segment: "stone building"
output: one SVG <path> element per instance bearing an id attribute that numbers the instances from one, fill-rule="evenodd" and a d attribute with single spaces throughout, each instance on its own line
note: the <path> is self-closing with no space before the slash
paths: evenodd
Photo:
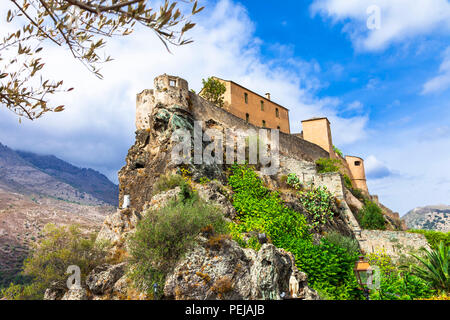
<path id="1" fill-rule="evenodd" d="M 364 165 L 364 161 L 362 158 L 353 156 L 345 156 L 345 159 L 352 174 L 352 179 L 355 186 L 357 188 L 363 191 L 364 193 L 369 194 L 368 187 L 367 187 L 365 171 Z"/>
<path id="2" fill-rule="evenodd" d="M 253 125 L 264 128 L 277 129 L 284 133 L 290 134 L 289 110 L 273 101 L 271 99 L 270 93 L 266 93 L 264 97 L 230 80 L 224 80 L 213 76 L 212 78 L 219 81 L 225 85 L 226 89 L 224 96 L 224 107 L 227 111 Z M 200 96 L 203 94 L 200 91 Z"/>

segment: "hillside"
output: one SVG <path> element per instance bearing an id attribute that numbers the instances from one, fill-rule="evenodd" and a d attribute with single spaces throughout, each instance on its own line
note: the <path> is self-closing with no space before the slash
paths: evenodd
<path id="1" fill-rule="evenodd" d="M 107 215 L 115 210 L 118 197 L 118 187 L 111 182 L 103 175 L 91 169 L 81 169 L 53 156 L 42 156 L 27 152 L 17 152 L 0 143 L 0 286 L 9 284 L 16 276 L 20 270 L 23 260 L 27 255 L 31 244 L 42 237 L 42 230 L 45 224 L 52 223 L 58 225 L 79 224 L 83 230 L 89 231 L 98 230 Z"/>
<path id="2" fill-rule="evenodd" d="M 106 203 L 112 205 L 117 205 L 118 201 L 118 187 L 114 184 L 104 175 L 92 169 L 79 168 L 68 163 L 52 155 L 46 156 L 38 155 L 33 153 L 21 151 L 16 151 L 17 154 L 40 170 L 57 179 L 68 184 L 76 189 L 76 190 L 85 192 Z"/>
<path id="3" fill-rule="evenodd" d="M 0 188 L 21 194 L 47 196 L 62 200 L 88 205 L 117 205 L 118 187 L 111 182 L 103 175 L 91 169 L 84 169 L 78 168 L 68 163 L 53 156 L 42 156 L 27 152 L 17 152 L 0 143 Z"/>
<path id="4" fill-rule="evenodd" d="M 41 231 L 46 224 L 53 223 L 57 225 L 78 224 L 85 230 L 95 231 L 99 229 L 106 215 L 110 214 L 114 211 L 114 207 L 108 206 L 102 206 L 82 205 L 54 199 L 49 197 L 29 196 L 8 191 L 0 188 L 0 287 L 3 285 L 8 285 L 20 270 L 23 259 L 28 255 L 30 244 L 42 238 Z"/>
<path id="5" fill-rule="evenodd" d="M 412 210 L 402 217 L 406 224 L 409 229 L 420 229 L 433 230 L 445 232 L 450 232 L 450 206 L 442 205 L 431 206 L 419 207 Z"/>

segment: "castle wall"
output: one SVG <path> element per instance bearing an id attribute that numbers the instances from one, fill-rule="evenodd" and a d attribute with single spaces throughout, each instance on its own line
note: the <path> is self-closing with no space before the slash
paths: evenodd
<path id="1" fill-rule="evenodd" d="M 317 119 L 313 119 L 302 121 L 303 135 L 303 139 L 304 139 L 319 146 L 329 153 L 331 158 L 336 158 L 333 147 L 331 131 L 329 122 L 327 118 L 321 118 Z"/>
<path id="2" fill-rule="evenodd" d="M 215 106 L 194 93 L 190 92 L 190 100 L 193 106 L 191 111 L 195 119 L 206 121 L 210 119 L 222 124 L 226 127 L 237 130 L 237 129 L 246 130 L 251 129 L 258 130 L 260 127 L 253 125 L 221 108 Z M 305 140 L 299 138 L 293 135 L 280 132 L 279 136 L 280 148 L 280 153 L 288 154 L 295 158 L 313 162 L 320 158 L 328 158 L 329 154 L 324 150 L 318 146 Z"/>
<path id="3" fill-rule="evenodd" d="M 281 132 L 289 134 L 290 133 L 289 110 L 284 107 L 277 104 L 267 98 L 253 92 L 231 81 L 224 80 L 217 78 L 213 78 L 225 84 L 227 90 L 224 96 L 224 105 L 227 111 L 242 119 L 246 120 L 248 115 L 249 123 L 259 127 L 263 127 L 263 121 L 265 121 L 265 127 L 268 128 L 275 129 L 279 128 Z M 245 95 L 247 95 L 247 100 L 246 102 Z M 262 111 L 261 104 L 263 104 L 263 109 Z M 278 117 L 277 114 L 277 108 L 278 110 Z"/>
<path id="4" fill-rule="evenodd" d="M 362 251 L 366 254 L 372 253 L 383 250 L 388 255 L 396 262 L 404 255 L 410 252 L 416 252 L 422 247 L 429 249 L 428 243 L 426 239 L 423 235 L 397 231 L 362 230 L 361 234 L 362 238 L 359 242 Z"/>

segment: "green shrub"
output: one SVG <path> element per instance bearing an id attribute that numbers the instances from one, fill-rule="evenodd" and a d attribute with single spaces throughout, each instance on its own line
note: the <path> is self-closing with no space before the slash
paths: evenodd
<path id="1" fill-rule="evenodd" d="M 333 232 L 328 233 L 324 238 L 330 243 L 345 249 L 348 251 L 346 252 L 352 255 L 352 256 L 361 254 L 360 253 L 360 251 L 358 242 L 355 238 L 345 236 L 335 231 L 331 231 Z"/>
<path id="2" fill-rule="evenodd" d="M 138 288 L 145 291 L 151 291 L 152 286 L 155 282 L 162 288 L 166 275 L 171 271 L 175 264 L 193 244 L 196 236 L 208 226 L 217 233 L 222 233 L 227 230 L 227 226 L 219 209 L 206 203 L 194 196 L 189 199 L 173 201 L 165 207 L 155 211 L 148 211 L 137 226 L 136 231 L 130 238 L 128 242 L 130 250 L 130 277 Z"/>
<path id="3" fill-rule="evenodd" d="M 65 273 L 70 265 L 80 266 L 82 281 L 83 283 L 88 273 L 98 265 L 105 263 L 106 259 L 106 254 L 105 245 L 95 244 L 96 234 L 93 233 L 87 236 L 83 234 L 78 226 L 58 227 L 52 224 L 44 226 L 44 231 L 45 237 L 41 240 L 39 244 L 35 245 L 30 255 L 24 262 L 24 274 L 32 279 L 32 283 L 24 286 L 18 285 L 12 285 L 2 293 L 10 299 L 42 299 L 45 291 L 53 281 L 66 281 L 69 275 Z"/>
<path id="4" fill-rule="evenodd" d="M 300 180 L 296 174 L 294 173 L 290 173 L 287 177 L 286 182 L 289 186 L 297 190 L 299 190 L 302 188 L 302 184 Z"/>
<path id="5" fill-rule="evenodd" d="M 380 276 L 380 287 L 376 290 L 372 290 L 370 296 L 372 300 L 408 300 L 420 298 L 428 298 L 434 293 L 429 284 L 428 283 L 413 275 L 408 271 L 402 272 L 396 268 L 392 261 L 392 258 L 383 250 L 371 253 L 367 256 L 369 264 L 373 267 L 379 267 Z"/>
<path id="6" fill-rule="evenodd" d="M 343 153 L 340 149 L 333 145 L 333 149 L 335 153 L 341 157 L 344 157 Z"/>
<path id="7" fill-rule="evenodd" d="M 326 187 L 318 187 L 307 191 L 299 192 L 299 199 L 303 206 L 311 215 L 310 220 L 310 224 L 315 228 L 326 223 L 328 221 L 333 218 L 332 204 L 334 199 L 330 192 L 328 191 Z"/>
<path id="8" fill-rule="evenodd" d="M 430 246 L 431 247 L 435 249 L 438 248 L 440 242 L 443 241 L 445 246 L 450 246 L 450 232 L 445 233 L 437 231 L 429 230 L 408 230 L 408 232 L 422 234 L 425 236 Z"/>
<path id="9" fill-rule="evenodd" d="M 343 177 L 344 181 L 344 185 L 348 190 L 352 191 L 353 187 L 352 186 L 352 182 L 350 178 L 347 174 L 344 174 Z"/>
<path id="10" fill-rule="evenodd" d="M 340 160 L 336 159 L 325 158 L 321 158 L 317 160 L 316 159 L 316 164 L 317 172 L 320 173 L 325 173 L 338 172 L 340 168 L 341 162 Z"/>
<path id="11" fill-rule="evenodd" d="M 173 189 L 179 186 L 185 185 L 187 183 L 184 178 L 180 175 L 174 174 L 165 174 L 167 175 L 162 175 L 155 184 L 154 188 L 153 193 L 156 194 Z"/>
<path id="12" fill-rule="evenodd" d="M 381 208 L 379 208 L 377 204 L 371 201 L 366 200 L 364 207 L 360 210 L 358 216 L 357 214 L 358 221 L 363 229 L 374 230 L 384 230 L 386 229 L 384 216 L 383 216 Z"/>
<path id="13" fill-rule="evenodd" d="M 308 274 L 309 282 L 315 287 L 319 288 L 329 297 L 336 299 L 353 299 L 359 297 L 356 278 L 353 272 L 353 267 L 358 255 L 349 254 L 346 248 L 341 247 L 326 240 L 322 240 L 319 245 L 314 245 L 312 239 L 311 228 L 303 214 L 286 207 L 276 192 L 272 192 L 265 187 L 255 172 L 247 166 L 233 165 L 229 183 L 234 192 L 233 204 L 238 214 L 238 221 L 230 226 L 233 238 L 241 244 L 259 250 L 259 244 L 255 241 L 247 242 L 243 240 L 242 233 L 257 232 L 264 232 L 276 247 L 282 248 L 294 254 L 297 267 Z"/>

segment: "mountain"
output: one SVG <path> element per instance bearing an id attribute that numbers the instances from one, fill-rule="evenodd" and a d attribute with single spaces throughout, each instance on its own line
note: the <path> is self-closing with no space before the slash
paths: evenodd
<path id="1" fill-rule="evenodd" d="M 15 151 L 0 143 L 0 185 L 3 189 L 23 194 L 45 196 L 67 201 L 90 205 L 100 205 L 107 204 L 116 206 L 118 202 L 118 186 L 114 184 L 103 175 L 95 170 L 78 168 L 54 156 L 44 156 L 22 151 Z"/>
<path id="2" fill-rule="evenodd" d="M 420 229 L 433 230 L 445 232 L 450 232 L 450 206 L 444 205 L 436 205 L 432 206 L 419 207 L 414 209 L 410 211 L 402 217 L 406 224 L 409 229 Z"/>
<path id="3" fill-rule="evenodd" d="M 46 224 L 51 223 L 58 225 L 78 224 L 84 231 L 99 231 L 100 227 L 106 216 L 116 210 L 118 199 L 118 187 L 111 182 L 102 174 L 91 169 L 82 169 L 74 166 L 54 156 L 44 156 L 22 151 L 15 151 L 0 143 L 0 287 L 9 285 L 10 281 L 19 281 L 18 277 L 24 259 L 27 255 L 31 244 L 43 237 L 42 230 Z"/>

